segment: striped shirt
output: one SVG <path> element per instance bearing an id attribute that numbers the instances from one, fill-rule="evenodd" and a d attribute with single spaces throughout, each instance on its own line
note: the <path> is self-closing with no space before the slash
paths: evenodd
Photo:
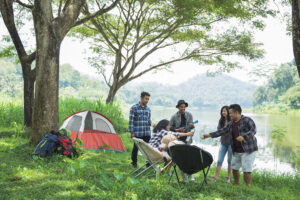
<path id="1" fill-rule="evenodd" d="M 150 108 L 146 106 L 144 107 L 142 107 L 139 103 L 131 107 L 129 117 L 129 132 L 137 137 L 149 136 L 151 135 L 150 131 L 151 121 L 151 112 Z"/>
<path id="2" fill-rule="evenodd" d="M 244 140 L 241 144 L 245 152 L 250 153 L 258 150 L 257 141 L 256 136 L 255 138 L 256 130 L 256 126 L 253 120 L 249 117 L 243 116 L 242 114 L 242 117 L 238 124 L 238 131 L 240 136 L 243 136 Z M 232 146 L 233 144 L 233 135 L 232 126 L 233 122 L 231 121 L 223 128 L 218 130 L 218 131 L 210 133 L 211 137 L 213 138 L 218 137 L 227 133 L 228 131 L 230 134 L 230 142 Z"/>
<path id="3" fill-rule="evenodd" d="M 150 142 L 149 140 L 149 144 L 155 148 L 160 149 L 161 142 L 162 138 L 166 135 L 171 134 L 178 138 L 179 134 L 178 132 L 167 131 L 163 129 L 159 132 L 155 133 L 151 136 Z"/>

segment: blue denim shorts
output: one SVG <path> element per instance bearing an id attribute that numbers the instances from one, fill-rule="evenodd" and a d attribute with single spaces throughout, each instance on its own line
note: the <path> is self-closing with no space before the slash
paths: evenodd
<path id="1" fill-rule="evenodd" d="M 222 166 L 226 153 L 229 153 L 227 154 L 227 158 L 228 166 L 232 165 L 231 164 L 232 156 L 232 152 L 231 145 L 225 145 L 221 143 L 219 151 L 218 156 L 217 166 Z"/>

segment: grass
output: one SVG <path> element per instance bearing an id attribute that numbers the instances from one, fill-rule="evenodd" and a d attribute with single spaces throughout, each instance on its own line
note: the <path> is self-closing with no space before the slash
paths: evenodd
<path id="1" fill-rule="evenodd" d="M 24 131 L 17 135 L 15 129 L 4 128 L 0 128 L 0 199 L 11 199 L 15 200 L 22 199 L 61 199 L 160 199 L 253 199 L 257 200 L 262 199 L 299 199 L 300 193 L 300 178 L 299 174 L 294 177 L 287 175 L 276 175 L 266 172 L 261 173 L 253 172 L 253 184 L 251 188 L 247 187 L 243 184 L 240 186 L 234 186 L 224 183 L 226 172 L 222 170 L 218 182 L 215 183 L 209 182 L 200 193 L 200 180 L 204 174 L 200 173 L 196 174 L 196 183 L 182 184 L 179 188 L 174 177 L 170 185 L 167 184 L 168 177 L 165 173 L 156 178 L 150 174 L 137 179 L 127 176 L 132 169 L 130 163 L 130 154 L 132 146 L 132 142 L 128 133 L 120 134 L 127 152 L 123 153 L 119 153 L 107 151 L 97 152 L 90 151 L 86 152 L 77 159 L 71 159 L 57 155 L 43 159 L 32 159 L 31 154 L 34 149 Z M 144 163 L 142 157 L 138 157 L 140 166 Z M 214 166 L 208 175 L 212 176 L 214 172 Z"/>
<path id="2" fill-rule="evenodd" d="M 247 112 L 261 113 L 268 114 L 288 114 L 293 115 L 300 116 L 300 109 L 291 109 L 291 108 L 284 104 L 280 104 L 270 105 L 265 104 L 251 109 L 247 109 Z"/>
<path id="3" fill-rule="evenodd" d="M 66 117 L 76 112 L 89 109 L 100 113 L 105 115 L 112 121 L 117 132 L 123 132 L 127 130 L 127 121 L 125 120 L 118 103 L 109 104 L 105 104 L 101 99 L 97 100 L 77 99 L 71 98 L 59 99 L 59 122 L 61 126 Z M 8 100 L 10 101 L 0 102 L 0 127 L 7 127 L 14 126 L 15 123 L 21 125 L 23 124 L 24 119 L 24 115 L 23 102 L 19 100 Z"/>

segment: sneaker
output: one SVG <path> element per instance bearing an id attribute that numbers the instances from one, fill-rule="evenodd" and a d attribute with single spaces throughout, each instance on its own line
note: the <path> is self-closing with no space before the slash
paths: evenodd
<path id="1" fill-rule="evenodd" d="M 230 183 L 230 178 L 228 177 L 226 177 L 225 181 L 226 183 Z"/>
<path id="2" fill-rule="evenodd" d="M 207 180 L 214 182 L 216 182 L 218 180 L 214 177 L 210 178 Z"/>
<path id="3" fill-rule="evenodd" d="M 189 176 L 187 174 L 183 180 L 184 183 L 187 183 L 189 178 Z"/>
<path id="4" fill-rule="evenodd" d="M 195 181 L 195 179 L 193 175 L 192 174 L 190 181 L 193 182 Z"/>
<path id="5" fill-rule="evenodd" d="M 137 163 L 132 163 L 132 167 L 135 168 L 137 168 Z"/>

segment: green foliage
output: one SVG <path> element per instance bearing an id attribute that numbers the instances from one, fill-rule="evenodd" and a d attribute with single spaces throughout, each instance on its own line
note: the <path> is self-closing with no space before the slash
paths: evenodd
<path id="1" fill-rule="evenodd" d="M 284 139 L 285 135 L 287 132 L 287 127 L 283 127 L 277 126 L 272 130 L 271 134 L 271 138 L 274 140 L 279 143 L 282 143 Z"/>
<path id="2" fill-rule="evenodd" d="M 300 109 L 300 81 L 297 73 L 297 69 L 292 62 L 291 63 L 283 64 L 279 67 L 275 69 L 273 73 L 269 76 L 267 84 L 258 88 L 254 94 L 254 99 L 253 103 L 255 107 L 260 107 L 256 109 L 261 109 L 263 105 L 267 104 L 272 105 L 276 105 L 280 110 L 285 112 L 289 109 Z"/>
<path id="3" fill-rule="evenodd" d="M 253 183 L 252 187 L 247 187 L 243 184 L 240 186 L 233 186 L 222 181 L 214 183 L 209 182 L 200 193 L 199 189 L 203 175 L 202 173 L 197 173 L 195 183 L 184 184 L 178 185 L 174 177 L 168 186 L 168 178 L 167 174 L 162 174 L 156 179 L 152 171 L 138 179 L 128 176 L 132 169 L 130 166 L 130 156 L 132 144 L 129 134 L 120 134 L 127 151 L 124 153 L 87 151 L 77 159 L 70 159 L 60 155 L 55 155 L 46 159 L 40 158 L 32 159 L 30 155 L 34 148 L 26 137 L 15 138 L 9 137 L 13 133 L 8 134 L 0 129 L 0 195 L 2 199 L 93 199 L 171 199 L 206 199 L 210 200 L 221 199 L 254 199 L 258 200 L 269 199 L 298 199 L 299 195 L 300 179 L 299 175 L 292 176 L 283 174 L 277 175 L 267 172 L 253 172 Z M 220 172 L 219 180 L 223 180 L 226 176 L 226 170 Z M 146 162 L 139 156 L 139 166 Z M 208 176 L 212 176 L 215 169 L 213 166 Z"/>
<path id="4" fill-rule="evenodd" d="M 21 75 L 21 71 L 20 66 L 16 66 L 8 61 L 0 59 L 0 94 L 9 96 L 13 98 L 18 97 L 20 97 L 22 93 L 22 83 L 23 79 Z"/>

